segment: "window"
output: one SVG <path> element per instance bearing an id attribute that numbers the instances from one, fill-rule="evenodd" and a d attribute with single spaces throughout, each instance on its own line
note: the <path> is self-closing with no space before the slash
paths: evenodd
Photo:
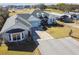
<path id="1" fill-rule="evenodd" d="M 11 42 L 11 34 L 9 34 L 9 38 Z"/>
<path id="2" fill-rule="evenodd" d="M 22 38 L 24 38 L 23 32 L 22 34 Z"/>
<path id="3" fill-rule="evenodd" d="M 24 37 L 23 33 L 11 33 L 13 34 L 9 34 L 9 39 L 10 41 L 14 41 L 23 40 L 24 38 Z"/>
<path id="4" fill-rule="evenodd" d="M 20 34 L 18 33 L 14 33 L 13 35 L 12 33 L 13 40 L 20 40 Z"/>

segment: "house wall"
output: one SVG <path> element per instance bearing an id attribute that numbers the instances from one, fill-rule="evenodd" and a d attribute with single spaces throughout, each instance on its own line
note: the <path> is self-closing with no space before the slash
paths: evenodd
<path id="1" fill-rule="evenodd" d="M 14 33 L 4 33 L 3 35 L 3 39 L 7 40 L 5 41 L 8 42 L 6 41 L 11 42 L 17 42 L 15 41 L 12 41 L 10 35 Z M 20 33 L 18 34 L 23 33 L 23 37 L 25 38 L 18 40 L 17 41 L 19 41 L 24 40 L 24 39 L 28 40 L 28 30 L 27 32 L 26 30 L 22 32 L 18 32 Z"/>
<path id="2" fill-rule="evenodd" d="M 56 18 L 49 18 L 48 20 L 48 24 L 52 24 L 52 23 L 56 22 Z"/>

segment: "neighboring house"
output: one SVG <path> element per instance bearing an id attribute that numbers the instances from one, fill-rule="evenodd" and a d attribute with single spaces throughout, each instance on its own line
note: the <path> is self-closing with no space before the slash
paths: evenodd
<path id="1" fill-rule="evenodd" d="M 69 23 L 73 22 L 73 18 L 72 20 L 71 17 L 68 15 L 64 15 L 62 16 L 61 16 L 60 20 L 66 22 L 64 23 Z"/>
<path id="2" fill-rule="evenodd" d="M 69 23 L 73 22 L 74 18 L 75 20 L 75 15 L 72 13 L 66 12 L 60 16 L 59 19 L 60 21 L 64 21 L 65 23 Z"/>
<path id="3" fill-rule="evenodd" d="M 75 19 L 79 19 L 79 14 L 78 16 L 79 13 L 73 12 L 69 12 L 64 14 L 67 15 L 72 19 L 74 20 Z"/>
<path id="4" fill-rule="evenodd" d="M 6 20 L 6 21 L 0 32 L 1 35 L 2 33 L 2 38 L 9 42 L 15 42 L 25 40 L 23 39 L 29 40 L 29 36 L 30 38 L 32 33 L 32 28 L 39 28 L 41 20 L 39 17 L 41 15 L 42 17 L 47 16 L 48 16 L 49 19 L 49 14 L 41 11 L 40 10 L 36 10 L 31 13 L 33 14 L 20 14 L 13 16 L 12 16 Z M 49 24 L 52 24 L 50 22 L 52 21 L 50 21 Z M 38 15 L 39 13 L 39 16 Z"/>
<path id="5" fill-rule="evenodd" d="M 59 16 L 56 15 L 47 13 L 40 10 L 36 10 L 31 14 L 34 16 L 38 18 L 43 17 L 43 19 L 46 15 L 48 18 L 47 20 L 48 24 L 51 24 L 57 20 L 55 19 Z"/>
<path id="6" fill-rule="evenodd" d="M 48 23 L 49 24 L 58 23 L 56 22 L 57 18 L 57 15 L 50 14 L 49 16 Z"/>

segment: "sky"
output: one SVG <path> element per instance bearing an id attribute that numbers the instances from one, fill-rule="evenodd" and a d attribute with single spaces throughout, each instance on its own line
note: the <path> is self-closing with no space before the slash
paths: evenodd
<path id="1" fill-rule="evenodd" d="M 79 5 L 79 0 L 0 0 L 0 3 L 61 3 L 59 2 L 64 3 L 78 3 Z"/>
<path id="2" fill-rule="evenodd" d="M 26 4 L 25 3 L 29 4 L 33 3 L 31 4 L 43 3 L 47 4 L 52 3 L 52 4 L 57 3 L 72 3 L 79 4 L 79 0 L 0 0 L 0 3 L 16 3 L 14 4 L 19 3 L 21 4 L 22 3 Z"/>
<path id="3" fill-rule="evenodd" d="M 0 5 L 36 5 L 40 3 L 38 3 L 0 3 Z M 46 5 L 50 5 L 55 3 L 43 3 Z"/>
<path id="4" fill-rule="evenodd" d="M 10 5 L 35 5 L 41 3 L 45 3 L 43 4 L 48 5 L 60 3 L 66 3 L 79 4 L 79 0 L 0 0 L 0 5 L 5 5 L 3 6 Z"/>

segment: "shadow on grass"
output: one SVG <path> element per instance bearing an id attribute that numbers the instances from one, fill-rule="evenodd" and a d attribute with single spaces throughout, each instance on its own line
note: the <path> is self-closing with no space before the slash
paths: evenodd
<path id="1" fill-rule="evenodd" d="M 73 38 L 79 39 L 79 38 L 74 36 L 69 36 Z"/>
<path id="2" fill-rule="evenodd" d="M 69 23 L 74 23 L 74 21 L 71 21 L 67 20 L 69 21 L 63 20 L 59 20 L 60 22 Z"/>
<path id="3" fill-rule="evenodd" d="M 36 41 L 31 41 L 23 40 L 24 41 L 16 42 L 8 42 L 6 43 L 8 47 L 8 50 L 18 51 L 22 51 L 33 52 L 37 47 L 39 45 L 34 42 Z"/>
<path id="4" fill-rule="evenodd" d="M 49 28 L 54 27 L 64 27 L 64 25 L 56 23 L 54 24 L 52 24 L 48 25 Z"/>

